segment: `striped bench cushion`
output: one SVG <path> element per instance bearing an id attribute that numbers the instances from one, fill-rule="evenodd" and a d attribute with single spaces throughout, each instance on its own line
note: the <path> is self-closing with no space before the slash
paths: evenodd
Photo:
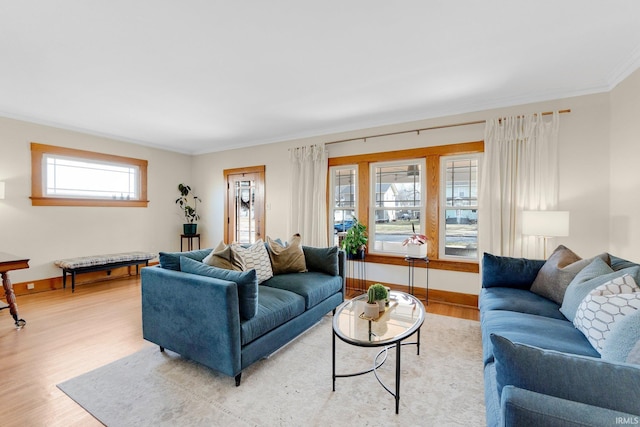
<path id="1" fill-rule="evenodd" d="M 54 261 L 55 265 L 64 269 L 70 270 L 87 267 L 123 262 L 138 261 L 142 262 L 150 260 L 156 257 L 156 254 L 147 252 L 128 252 L 124 253 L 120 253 L 103 255 L 96 255 L 65 259 L 58 260 Z"/>

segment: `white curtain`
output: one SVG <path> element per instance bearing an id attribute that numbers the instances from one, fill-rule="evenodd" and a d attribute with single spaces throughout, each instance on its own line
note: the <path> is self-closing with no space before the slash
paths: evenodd
<path id="1" fill-rule="evenodd" d="M 555 210 L 558 202 L 558 144 L 559 112 L 554 112 L 551 117 L 545 117 L 541 114 L 487 120 L 485 133 L 480 202 L 480 243 L 482 250 L 496 255 L 533 258 L 543 258 L 543 239 L 522 235 L 522 210 Z"/>
<path id="2" fill-rule="evenodd" d="M 328 153 L 323 145 L 313 145 L 290 149 L 291 179 L 290 185 L 291 189 L 291 233 L 301 233 L 303 244 L 308 246 L 323 247 L 328 246 L 327 229 L 327 214 L 326 197 L 328 162 Z"/>

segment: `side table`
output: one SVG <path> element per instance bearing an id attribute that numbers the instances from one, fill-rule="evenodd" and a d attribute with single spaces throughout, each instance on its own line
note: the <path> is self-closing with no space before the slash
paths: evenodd
<path id="1" fill-rule="evenodd" d="M 183 245 L 184 239 L 187 239 L 187 250 L 190 251 L 194 249 L 193 239 L 197 239 L 198 247 L 198 249 L 202 249 L 200 247 L 200 234 L 196 234 L 190 235 L 181 234 L 181 253 L 183 250 Z"/>
<path id="2" fill-rule="evenodd" d="M 15 296 L 11 282 L 8 273 L 11 270 L 30 268 L 28 264 L 29 259 L 20 258 L 6 253 L 0 253 L 0 273 L 2 278 L 2 282 L 8 306 L 0 307 L 0 310 L 8 308 L 14 320 L 16 328 L 20 328 L 26 324 L 25 320 L 19 318 L 17 305 Z"/>
<path id="3" fill-rule="evenodd" d="M 408 263 L 409 271 L 408 281 L 409 293 L 414 296 L 415 271 L 415 266 L 416 262 L 421 262 L 425 264 L 426 276 L 426 294 L 425 301 L 428 305 L 429 276 L 429 261 L 428 257 L 411 257 L 407 256 L 404 260 Z"/>

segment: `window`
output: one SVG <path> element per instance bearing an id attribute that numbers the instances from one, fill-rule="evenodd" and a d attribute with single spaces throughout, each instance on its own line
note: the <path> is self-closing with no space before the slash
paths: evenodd
<path id="1" fill-rule="evenodd" d="M 445 226 L 440 228 L 443 236 L 440 240 L 442 246 L 441 251 L 447 257 L 457 257 L 477 259 L 478 241 L 478 168 L 479 160 L 477 156 L 442 157 L 441 169 L 444 176 L 441 180 L 444 184 L 442 207 L 444 205 L 442 222 Z"/>
<path id="2" fill-rule="evenodd" d="M 334 238 L 335 243 L 339 242 L 340 232 L 350 226 L 349 218 L 355 217 L 367 226 L 369 235 L 366 261 L 382 264 L 405 265 L 404 257 L 406 250 L 402 245 L 403 240 L 414 232 L 426 235 L 428 239 L 427 253 L 430 260 L 430 268 L 470 272 L 478 272 L 477 254 L 478 224 L 478 170 L 484 143 L 480 141 L 438 146 L 329 158 L 329 232 Z"/>
<path id="3" fill-rule="evenodd" d="M 369 217 L 374 219 L 369 231 L 369 250 L 374 252 L 404 254 L 406 251 L 402 244 L 405 239 L 413 234 L 413 229 L 417 233 L 423 234 L 424 227 L 422 223 L 423 213 L 423 199 L 422 191 L 424 187 L 422 182 L 425 165 L 424 159 L 399 162 L 371 163 L 371 187 L 373 203 Z"/>
<path id="4" fill-rule="evenodd" d="M 32 205 L 91 206 L 124 206 L 147 207 L 147 161 L 99 153 L 31 143 L 32 159 Z"/>
<path id="5" fill-rule="evenodd" d="M 350 165 L 345 167 L 330 168 L 330 185 L 332 189 L 332 204 L 330 204 L 330 213 L 329 218 L 331 218 L 330 236 L 329 241 L 333 241 L 334 244 L 339 245 L 343 233 L 353 226 L 354 218 L 357 218 L 356 212 L 357 194 L 357 166 Z"/>
<path id="6" fill-rule="evenodd" d="M 258 240 L 264 238 L 265 228 L 264 182 L 265 172 L 265 166 L 252 167 L 228 170 L 223 171 L 227 184 L 227 194 L 225 206 L 226 215 L 225 234 L 225 241 L 252 244 Z"/>

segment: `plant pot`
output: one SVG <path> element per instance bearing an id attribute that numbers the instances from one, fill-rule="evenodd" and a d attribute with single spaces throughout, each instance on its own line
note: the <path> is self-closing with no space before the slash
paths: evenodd
<path id="1" fill-rule="evenodd" d="M 377 319 L 379 316 L 379 306 L 377 302 L 372 304 L 371 304 L 367 302 L 364 305 L 364 315 L 366 318 L 373 319 Z"/>
<path id="2" fill-rule="evenodd" d="M 385 310 L 386 300 L 379 300 L 377 301 L 379 308 L 379 312 L 384 312 Z"/>
<path id="3" fill-rule="evenodd" d="M 186 223 L 188 224 L 183 224 L 183 234 L 189 236 L 197 234 L 197 224 L 195 223 Z"/>
<path id="4" fill-rule="evenodd" d="M 427 253 L 427 245 L 425 244 L 420 245 L 412 244 L 410 244 L 410 243 L 406 245 L 407 249 L 407 256 L 411 258 L 422 258 L 426 257 Z"/>
<path id="5" fill-rule="evenodd" d="M 359 249 L 361 250 L 357 250 L 355 254 L 349 252 L 348 254 L 347 252 L 347 259 L 352 260 L 361 260 L 365 259 L 365 253 L 364 249 Z"/>

